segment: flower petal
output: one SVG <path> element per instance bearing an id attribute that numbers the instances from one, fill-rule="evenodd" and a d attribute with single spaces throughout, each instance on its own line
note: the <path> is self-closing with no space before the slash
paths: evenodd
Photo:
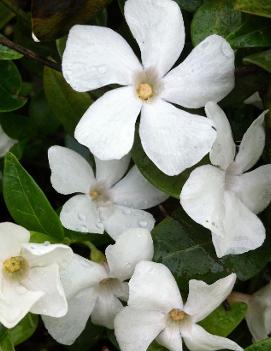
<path id="1" fill-rule="evenodd" d="M 206 118 L 201 116 L 191 114 L 176 108 L 172 105 L 162 100 L 157 100 L 152 103 L 143 105 L 139 132 L 144 150 L 147 155 L 155 164 L 160 170 L 169 175 L 176 175 L 200 161 L 210 150 L 216 137 L 216 132 L 212 127 L 212 122 Z"/>
<path id="2" fill-rule="evenodd" d="M 267 338 L 271 331 L 271 320 L 270 316 L 271 304 L 270 298 L 271 294 L 271 283 L 269 283 L 248 298 L 248 308 L 246 314 L 246 321 L 249 329 L 255 341 Z"/>
<path id="3" fill-rule="evenodd" d="M 109 267 L 111 276 L 116 277 L 123 281 L 129 279 L 132 275 L 134 271 L 136 264 L 143 260 L 152 260 L 153 254 L 153 243 L 151 235 L 149 231 L 145 229 L 141 228 L 133 228 L 127 230 L 119 236 L 118 236 L 114 245 L 109 245 L 106 249 L 105 253 Z"/>
<path id="4" fill-rule="evenodd" d="M 72 150 L 65 147 L 57 146 L 51 146 L 48 151 L 49 164 L 51 169 L 51 183 L 54 189 L 58 192 L 65 195 L 79 192 L 82 193 L 88 193 L 92 184 L 95 182 L 94 174 L 92 169 L 86 160 L 79 154 Z"/>
<path id="5" fill-rule="evenodd" d="M 80 120 L 75 130 L 75 138 L 82 144 L 88 147 L 95 156 L 102 160 L 120 159 L 130 151 L 132 147 L 134 138 L 135 123 L 141 109 L 142 103 L 135 95 L 132 87 L 125 87 L 112 90 L 106 93 L 92 104 Z"/>
<path id="6" fill-rule="evenodd" d="M 264 118 L 268 110 L 262 113 L 251 125 L 246 132 L 243 137 L 237 154 L 234 162 L 231 166 L 229 170 L 230 171 L 235 174 L 239 174 L 243 173 L 251 168 L 257 162 L 261 155 L 263 151 L 265 142 Z"/>
<path id="7" fill-rule="evenodd" d="M 95 262 L 90 261 L 79 255 L 73 254 L 72 260 L 68 266 L 63 270 L 61 270 L 61 281 L 63 285 L 64 290 L 67 297 L 69 299 L 76 294 L 81 291 L 87 288 L 92 288 L 97 286 L 101 280 L 106 279 L 108 276 L 107 272 L 104 266 Z"/>
<path id="8" fill-rule="evenodd" d="M 128 305 L 141 310 L 158 310 L 167 313 L 174 308 L 182 309 L 183 305 L 182 298 L 175 280 L 169 269 L 165 266 L 163 264 L 145 261 L 141 261 L 136 267 L 133 275 L 129 283 L 129 296 Z"/>
<path id="9" fill-rule="evenodd" d="M 64 77 L 73 89 L 81 92 L 95 89 L 113 83 L 123 85 L 128 85 L 133 83 L 134 73 L 143 69 L 137 58 L 128 44 L 120 35 L 109 28 L 95 26 L 79 25 L 74 25 L 70 31 L 63 56 L 62 67 Z"/>
<path id="10" fill-rule="evenodd" d="M 75 195 L 64 204 L 60 214 L 60 218 L 62 223 L 65 228 L 85 233 L 89 232 L 92 233 L 104 233 L 104 228 L 102 223 L 100 220 L 97 205 L 86 195 Z"/>
<path id="11" fill-rule="evenodd" d="M 235 283 L 236 279 L 236 274 L 232 273 L 226 277 L 218 280 L 214 284 L 209 285 L 202 281 L 193 279 L 189 281 L 189 293 L 184 309 L 185 312 L 190 315 L 195 323 L 201 321 L 206 317 L 224 301 L 228 296 L 231 292 Z"/>
<path id="12" fill-rule="evenodd" d="M 128 24 L 133 35 L 137 41 L 141 51 L 142 61 L 145 69 L 154 68 L 157 70 L 160 77 L 167 73 L 177 60 L 183 48 L 185 39 L 185 30 L 182 15 L 179 6 L 174 2 L 170 0 L 158 0 L 154 1 L 150 0 L 128 0 L 125 4 L 125 17 Z"/>
<path id="13" fill-rule="evenodd" d="M 155 220 L 151 214 L 145 211 L 136 209 L 132 209 L 128 207 L 113 205 L 115 206 L 109 207 L 100 207 L 101 218 L 103 218 L 103 223 L 105 230 L 112 238 L 116 240 L 116 238 L 126 230 L 130 228 L 136 228 L 141 227 L 150 231 L 152 230 L 154 226 Z"/>
<path id="14" fill-rule="evenodd" d="M 168 74 L 163 80 L 164 88 L 162 92 L 162 98 L 171 102 L 187 108 L 196 108 L 203 107 L 209 101 L 217 102 L 224 98 L 234 87 L 234 52 L 226 40 L 220 36 L 216 35 L 210 35 L 195 47 L 185 60 L 181 64 L 171 71 Z"/>
<path id="15" fill-rule="evenodd" d="M 20 252 L 22 244 L 26 243 L 30 240 L 30 235 L 29 231 L 24 228 L 23 227 L 13 223 L 9 222 L 4 222 L 0 223 L 0 243 L 1 241 L 0 250 L 0 260 L 3 260 L 8 258 L 12 256 L 17 256 Z"/>
<path id="16" fill-rule="evenodd" d="M 239 176 L 231 176 L 229 179 L 230 186 L 229 189 L 235 193 L 238 197 L 252 212 L 256 214 L 261 212 L 267 207 L 271 200 L 271 163 L 260 167 L 250 172 L 243 174 Z"/>
<path id="17" fill-rule="evenodd" d="M 217 136 L 209 155 L 212 164 L 226 170 L 229 165 L 233 162 L 235 156 L 236 148 L 233 138 L 230 124 L 224 112 L 216 103 L 212 102 L 208 102 L 205 107 L 206 116 L 213 121 L 217 132 Z"/>
<path id="18" fill-rule="evenodd" d="M 233 341 L 227 338 L 213 335 L 204 330 L 201 326 L 194 324 L 189 331 L 183 335 L 184 342 L 189 350 L 194 351 L 213 351 L 223 349 L 239 351 L 244 350 L 240 346 Z"/>
<path id="19" fill-rule="evenodd" d="M 95 157 L 96 171 L 96 177 L 97 181 L 104 183 L 109 187 L 111 187 L 123 177 L 127 170 L 131 159 L 131 157 L 130 153 L 125 156 L 119 160 L 114 160 L 104 161 L 99 159 Z"/>
<path id="20" fill-rule="evenodd" d="M 42 297 L 44 293 L 40 291 L 31 291 L 27 289 L 23 286 L 15 281 L 11 280 L 5 279 L 1 276 L 1 284 L 0 307 L 0 322 L 7 328 L 12 328 L 23 319 L 26 315 L 31 309 L 34 304 Z"/>
<path id="21" fill-rule="evenodd" d="M 156 341 L 170 351 L 182 351 L 183 349 L 182 344 L 182 340 L 179 327 L 173 324 L 172 326 L 166 328 L 160 333 L 156 339 Z"/>
<path id="22" fill-rule="evenodd" d="M 157 311 L 153 311 L 149 310 L 146 311 L 142 310 L 137 310 L 130 307 L 126 307 L 116 316 L 114 325 L 115 327 L 115 333 L 119 346 L 122 351 L 146 351 L 148 347 L 160 332 L 164 329 L 165 325 L 165 318 L 164 314 Z"/>
<path id="23" fill-rule="evenodd" d="M 116 316 L 123 308 L 123 306 L 119 299 L 113 295 L 114 294 L 109 291 L 100 291 L 97 298 L 94 308 L 91 315 L 91 319 L 92 323 L 99 325 L 101 325 L 110 329 L 114 329 L 114 320 Z"/>
<path id="24" fill-rule="evenodd" d="M 49 265 L 55 263 L 61 266 L 61 267 L 65 267 L 71 260 L 73 255 L 72 249 L 68 246 L 61 244 L 49 244 L 45 243 L 43 244 L 33 243 L 23 244 L 22 252 L 22 256 L 25 257 L 30 267 L 39 267 Z"/>
<path id="25" fill-rule="evenodd" d="M 1 126 L 0 127 L 0 157 L 6 156 L 4 155 L 10 150 L 13 145 L 17 143 L 17 140 L 15 140 L 11 138 L 6 134 Z"/>
<path id="26" fill-rule="evenodd" d="M 221 257 L 228 254 L 241 254 L 259 247 L 263 244 L 266 236 L 264 227 L 260 219 L 243 204 L 233 192 L 227 191 L 224 194 L 225 213 L 223 221 L 224 231 L 224 235 L 217 235 L 216 232 L 212 232 L 212 238 L 215 248 L 217 256 Z"/>
<path id="27" fill-rule="evenodd" d="M 146 178 L 145 179 L 136 166 L 134 166 L 123 179 L 114 186 L 110 192 L 114 202 L 119 205 L 127 206 L 138 209 L 147 209 L 155 206 L 166 200 L 169 196 L 160 191 L 148 182 Z"/>
<path id="28" fill-rule="evenodd" d="M 42 316 L 42 319 L 46 328 L 51 336 L 58 342 L 62 344 L 69 345 L 73 344 L 85 328 L 86 324 L 93 309 L 97 298 L 97 292 L 93 289 L 89 288 L 84 290 L 79 291 L 78 293 L 68 300 L 68 310 L 67 314 L 63 317 L 59 318 L 55 318 L 46 316 Z"/>
<path id="29" fill-rule="evenodd" d="M 59 269 L 58 264 L 54 264 L 44 267 L 40 267 L 30 268 L 28 275 L 22 280 L 22 284 L 29 290 L 43 292 L 44 294 L 33 306 L 31 309 L 32 314 L 33 313 L 46 315 L 54 317 L 61 317 L 67 313 L 68 308 L 66 299 L 64 291 L 60 280 Z"/>
<path id="30" fill-rule="evenodd" d="M 211 230 L 216 232 L 217 235 L 221 235 L 224 233 L 223 222 L 222 224 L 224 213 L 224 193 L 225 173 L 217 168 L 210 165 L 205 165 L 197 168 L 192 172 L 183 187 L 180 196 L 180 201 L 182 206 L 185 211 L 193 220 Z"/>

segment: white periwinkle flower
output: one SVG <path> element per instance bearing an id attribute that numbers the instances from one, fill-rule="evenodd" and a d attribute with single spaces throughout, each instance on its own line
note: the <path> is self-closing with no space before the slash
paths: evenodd
<path id="1" fill-rule="evenodd" d="M 115 245 L 109 245 L 105 252 L 106 262 L 100 264 L 86 260 L 80 256 L 74 254 L 74 259 L 70 265 L 62 274 L 62 281 L 68 301 L 69 306 L 69 310 L 66 316 L 60 318 L 42 317 L 45 325 L 51 335 L 59 342 L 65 344 L 72 344 L 84 329 L 90 314 L 92 322 L 113 329 L 113 324 L 115 316 L 123 307 L 122 301 L 127 301 L 128 297 L 128 285 L 125 281 L 132 276 L 136 264 L 142 260 L 151 260 L 153 256 L 153 244 L 150 232 L 142 228 L 128 229 L 117 238 Z"/>
<path id="2" fill-rule="evenodd" d="M 70 149 L 59 146 L 52 146 L 48 152 L 49 162 L 52 173 L 51 178 L 51 183 L 55 190 L 62 194 L 68 194 L 79 193 L 66 202 L 61 211 L 60 218 L 62 223 L 66 228 L 82 232 L 89 232 L 102 233 L 105 231 L 114 238 L 126 229 L 134 227 L 143 227 L 151 230 L 155 223 L 153 216 L 149 213 L 143 210 L 154 206 L 164 201 L 168 196 L 155 188 L 142 176 L 138 169 L 134 166 L 123 179 L 121 179 L 126 172 L 128 168 L 130 160 L 129 154 L 120 160 L 104 161 L 95 158 L 96 168 L 96 178 L 94 175 L 92 168 L 82 156 Z"/>
<path id="3" fill-rule="evenodd" d="M 247 172 L 257 161 L 262 154 L 265 142 L 264 119 L 265 111 L 253 122 L 244 135 L 237 154 L 230 126 L 226 116 L 217 104 L 211 102 L 206 105 L 205 109 L 208 118 L 212 119 L 215 123 L 217 131 L 217 138 L 210 153 L 210 160 L 213 165 L 205 165 L 197 168 L 193 171 L 182 189 L 180 197 L 181 204 L 190 217 L 198 223 L 211 230 L 213 243 L 218 257 L 230 254 L 240 254 L 258 248 L 265 241 L 265 228 L 256 214 L 264 210 L 268 205 L 271 199 L 271 164 L 262 166 L 252 171 Z"/>
<path id="4" fill-rule="evenodd" d="M 6 156 L 4 155 L 10 150 L 13 145 L 17 143 L 17 140 L 15 140 L 11 138 L 6 134 L 1 126 L 0 127 L 0 157 Z"/>
<path id="5" fill-rule="evenodd" d="M 72 250 L 67 246 L 59 244 L 39 244 L 29 243 L 30 233 L 22 227 L 13 223 L 5 222 L 0 224 L 0 239 L 1 243 L 0 250 L 0 279 L 1 283 L 0 294 L 0 321 L 6 328 L 12 328 L 29 312 L 57 317 L 61 317 L 67 313 L 67 303 L 63 288 L 60 280 L 59 271 L 60 267 L 65 267 L 72 258 Z"/>
<path id="6" fill-rule="evenodd" d="M 185 40 L 185 31 L 181 11 L 174 0 L 126 0 L 124 12 L 127 23 L 141 50 L 142 65 L 128 44 L 119 34 L 108 28 L 95 26 L 76 25 L 70 31 L 63 57 L 63 73 L 66 80 L 75 90 L 83 92 L 99 88 L 113 83 L 123 86 L 107 92 L 90 106 L 76 127 L 75 138 L 82 144 L 88 147 L 94 155 L 103 160 L 120 159 L 130 151 L 133 144 L 136 120 L 141 111 L 139 132 L 143 148 L 150 159 L 166 174 L 175 175 L 200 161 L 210 150 L 216 135 L 212 122 L 204 117 L 186 112 L 175 107 L 171 103 L 187 108 L 201 108 L 209 101 L 219 101 L 231 91 L 234 85 L 234 53 L 227 41 L 217 35 L 210 35 L 198 45 L 183 62 L 169 72 L 182 52 Z"/>
<path id="7" fill-rule="evenodd" d="M 205 350 L 203 351 L 224 349 L 235 350 L 243 350 L 236 343 L 226 338 L 210 334 L 201 327 L 197 323 L 202 320 L 224 301 L 231 291 L 236 279 L 236 275 L 232 274 L 210 285 L 198 280 L 190 280 L 189 285 L 189 294 L 186 302 L 184 305 L 176 282 L 168 268 L 162 264 L 142 261 L 136 266 L 135 271 L 129 283 L 129 294 L 128 307 L 125 307 L 117 316 L 115 320 L 115 331 L 116 337 L 122 351 L 146 351 L 151 342 L 155 340 L 160 344 L 171 351 L 182 351 L 182 338 L 187 346 L 191 351 Z"/>

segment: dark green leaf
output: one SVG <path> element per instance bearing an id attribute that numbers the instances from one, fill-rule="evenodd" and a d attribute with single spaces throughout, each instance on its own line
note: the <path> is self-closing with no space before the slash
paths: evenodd
<path id="1" fill-rule="evenodd" d="M 271 2 L 268 0 L 235 0 L 235 8 L 240 11 L 246 12 L 255 15 L 262 16 L 271 18 Z"/>
<path id="2" fill-rule="evenodd" d="M 271 349 L 271 338 L 269 338 L 264 340 L 256 342 L 256 343 L 246 348 L 245 351 L 270 351 Z"/>
<path id="3" fill-rule="evenodd" d="M 20 108 L 27 102 L 26 98 L 19 96 L 21 88 L 22 83 L 20 74 L 16 67 L 14 63 L 10 61 L 0 61 L 0 78 L 1 76 L 0 83 L 0 112 L 7 112 L 15 110 Z"/>
<path id="4" fill-rule="evenodd" d="M 15 351 L 15 349 L 10 337 L 9 336 L 7 332 L 7 335 L 3 338 L 0 339 L 0 351 Z"/>
<path id="5" fill-rule="evenodd" d="M 41 0 L 32 0 L 32 25 L 33 31 L 39 40 L 53 40 L 62 36 L 67 33 L 74 24 L 82 24 L 86 23 L 94 16 L 105 6 L 108 4 L 109 0 L 58 0 L 57 3 L 53 0 L 49 0 L 45 1 Z"/>
<path id="6" fill-rule="evenodd" d="M 177 2 L 181 9 L 185 10 L 189 12 L 193 12 L 197 10 L 197 8 L 201 5 L 203 1 L 201 0 L 175 0 L 173 1 Z"/>
<path id="7" fill-rule="evenodd" d="M 3 179 L 3 193 L 6 204 L 10 213 L 16 222 L 30 230 L 37 231 L 47 234 L 52 237 L 61 239 L 64 235 L 63 229 L 58 216 L 53 209 L 42 191 L 33 179 L 22 166 L 13 154 L 8 153 L 5 158 L 4 174 Z"/>
<path id="8" fill-rule="evenodd" d="M 5 5 L 0 2 L 0 29 L 4 27 L 15 15 L 13 12 L 8 9 Z"/>
<path id="9" fill-rule="evenodd" d="M 271 73 L 271 50 L 267 50 L 259 53 L 253 54 L 244 58 L 243 61 L 246 63 L 248 63 L 256 65 L 264 69 L 270 73 Z"/>
<path id="10" fill-rule="evenodd" d="M 230 305 L 228 309 L 227 309 L 222 305 L 212 312 L 209 316 L 199 323 L 205 329 L 210 333 L 216 335 L 227 337 L 239 324 L 245 317 L 247 309 L 247 305 L 243 303 L 237 303 Z"/>
<path id="11" fill-rule="evenodd" d="M 166 351 L 169 350 L 164 347 L 155 342 L 154 342 L 148 347 L 147 351 Z"/>
<path id="12" fill-rule="evenodd" d="M 13 328 L 8 330 L 9 335 L 12 342 L 15 346 L 20 344 L 22 343 L 31 337 L 36 330 L 39 322 L 39 318 L 38 315 L 29 314 L 25 317 Z"/>
<path id="13" fill-rule="evenodd" d="M 192 42 L 195 45 L 204 39 L 209 35 L 214 34 L 220 35 L 227 39 L 233 48 L 256 47 L 266 47 L 271 45 L 271 41 L 270 30 L 271 26 L 270 21 L 257 18 L 247 15 L 245 15 L 237 11 L 233 7 L 234 1 L 230 0 L 226 1 L 222 0 L 207 0 L 197 11 L 194 16 L 191 27 Z"/>
<path id="14" fill-rule="evenodd" d="M 186 288 L 190 279 L 200 279 L 211 283 L 222 276 L 225 276 L 231 272 L 235 272 L 240 280 L 247 280 L 256 275 L 271 259 L 271 240 L 269 236 L 263 245 L 259 248 L 241 255 L 229 255 L 219 259 L 216 256 L 211 238 L 211 233 L 205 228 L 196 223 L 191 219 L 180 209 L 173 216 L 177 219 L 169 218 L 165 219 L 154 228 L 153 233 L 154 246 L 155 246 L 154 260 L 165 264 L 172 272 L 181 288 Z"/>
<path id="15" fill-rule="evenodd" d="M 82 116 L 91 103 L 92 102 L 90 96 L 86 93 L 79 93 L 73 90 L 64 79 L 61 73 L 57 72 L 54 70 L 46 67 L 44 70 L 44 88 L 48 103 L 51 109 L 56 117 L 62 124 L 67 132 L 73 133 L 75 127 Z"/>
<path id="16" fill-rule="evenodd" d="M 18 52 L 8 48 L 5 46 L 0 44 L 0 60 L 13 60 L 18 59 L 22 57 L 24 56 Z"/>

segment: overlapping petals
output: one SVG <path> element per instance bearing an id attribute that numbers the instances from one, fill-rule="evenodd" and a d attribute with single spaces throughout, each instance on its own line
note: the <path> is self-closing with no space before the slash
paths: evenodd
<path id="1" fill-rule="evenodd" d="M 103 161 L 97 158 L 95 159 L 96 165 L 96 178 L 92 169 L 85 159 L 74 151 L 64 147 L 58 146 L 52 146 L 48 152 L 49 162 L 52 173 L 51 178 L 51 182 L 54 189 L 63 194 L 79 193 L 70 198 L 64 205 L 60 214 L 60 219 L 65 227 L 76 231 L 85 232 L 103 233 L 105 231 L 114 238 L 128 228 L 142 227 L 151 230 L 154 225 L 154 219 L 152 215 L 142 210 L 154 206 L 164 201 L 168 196 L 155 188 L 143 177 L 135 166 L 131 168 L 124 178 L 121 179 L 127 171 L 130 160 L 130 156 L 125 156 L 120 160 Z"/>
<path id="2" fill-rule="evenodd" d="M 265 229 L 261 221 L 256 215 L 267 207 L 271 200 L 271 165 L 262 166 L 250 172 L 244 173 L 257 162 L 263 150 L 265 140 L 264 123 L 265 112 L 258 117 L 247 130 L 241 142 L 238 153 L 235 158 L 235 148 L 229 123 L 225 114 L 215 103 L 209 102 L 206 106 L 206 116 L 214 122 L 217 130 L 217 137 L 210 154 L 210 160 L 214 166 L 208 165 L 196 168 L 192 173 L 182 189 L 180 197 L 181 203 L 185 211 L 198 223 L 211 230 L 213 243 L 218 257 L 230 254 L 240 254 L 258 248 L 265 241 Z"/>

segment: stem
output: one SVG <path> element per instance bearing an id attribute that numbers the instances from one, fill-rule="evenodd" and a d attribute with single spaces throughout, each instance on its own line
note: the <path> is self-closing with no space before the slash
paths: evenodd
<path id="1" fill-rule="evenodd" d="M 234 291 L 228 296 L 227 301 L 230 305 L 231 304 L 239 302 L 242 302 L 248 304 L 250 299 L 250 295 Z"/>
<path id="2" fill-rule="evenodd" d="M 6 38 L 1 36 L 0 39 L 0 44 L 1 44 L 22 54 L 25 56 L 38 62 L 53 69 L 61 72 L 61 68 L 59 64 L 47 59 L 42 57 L 38 54 L 12 41 Z"/>

